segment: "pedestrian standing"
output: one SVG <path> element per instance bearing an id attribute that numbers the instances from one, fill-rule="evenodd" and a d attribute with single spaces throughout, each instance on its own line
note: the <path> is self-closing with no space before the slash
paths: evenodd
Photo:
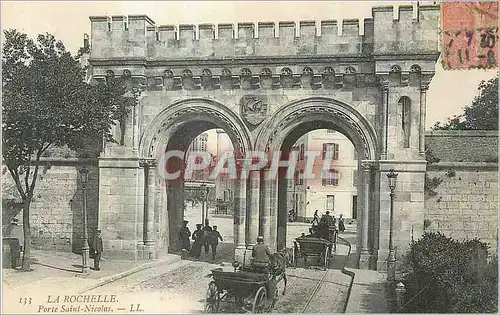
<path id="1" fill-rule="evenodd" d="M 183 222 L 183 226 L 181 228 L 179 232 L 179 238 L 181 242 L 181 250 L 189 251 L 190 249 L 191 244 L 190 241 L 191 233 L 187 225 L 189 221 L 184 220 Z"/>
<path id="2" fill-rule="evenodd" d="M 203 232 L 203 244 L 205 252 L 205 254 L 209 255 L 209 249 L 210 243 L 209 245 L 210 233 L 212 232 L 212 228 L 209 224 L 209 220 L 207 218 L 205 221 L 205 225 L 202 230 Z"/>
<path id="3" fill-rule="evenodd" d="M 345 231 L 345 227 L 343 215 L 341 214 L 340 213 L 339 220 L 339 230 L 340 232 L 344 232 Z"/>
<path id="4" fill-rule="evenodd" d="M 201 250 L 201 248 L 203 245 L 202 241 L 203 237 L 202 224 L 196 224 L 197 230 L 193 232 L 192 237 L 194 241 L 191 248 L 190 253 L 191 256 L 195 258 L 200 258 Z"/>
<path id="5" fill-rule="evenodd" d="M 24 245 L 24 234 L 23 227 L 19 224 L 19 220 L 17 218 L 13 218 L 10 224 L 11 231 L 10 232 L 12 238 L 17 238 L 19 242 L 19 251 L 13 249 L 11 259 L 12 268 L 15 270 L 20 263 L 21 256 L 21 252 L 23 252 L 23 257 L 24 257 L 24 251 L 23 251 Z"/>
<path id="6" fill-rule="evenodd" d="M 217 229 L 217 227 L 218 226 L 214 225 L 211 233 L 210 234 L 209 242 L 211 246 L 212 250 L 212 259 L 215 260 L 216 252 L 219 241 L 223 241 L 223 239 L 221 235 Z"/>
<path id="7" fill-rule="evenodd" d="M 318 214 L 318 210 L 315 210 L 314 215 L 313 221 L 312 222 L 312 226 L 314 227 L 318 225 L 319 225 L 320 219 Z"/>
<path id="8" fill-rule="evenodd" d="M 92 244 L 91 248 L 93 249 L 94 253 L 94 270 L 99 271 L 100 269 L 99 263 L 100 263 L 102 251 L 103 251 L 103 245 L 101 235 L 101 230 L 97 229 L 95 234 L 94 235 L 92 240 Z"/>

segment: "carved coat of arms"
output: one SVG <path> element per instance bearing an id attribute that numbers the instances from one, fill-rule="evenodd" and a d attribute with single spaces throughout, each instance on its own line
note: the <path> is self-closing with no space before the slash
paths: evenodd
<path id="1" fill-rule="evenodd" d="M 268 105 L 266 96 L 254 95 L 246 95 L 241 98 L 240 102 L 241 114 L 244 119 L 249 123 L 254 126 L 260 124 L 265 118 L 267 113 L 267 109 Z"/>

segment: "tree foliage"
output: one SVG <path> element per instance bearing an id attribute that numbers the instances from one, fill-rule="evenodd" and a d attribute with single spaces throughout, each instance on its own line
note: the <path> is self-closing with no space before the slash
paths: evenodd
<path id="1" fill-rule="evenodd" d="M 411 245 L 409 253 L 406 257 L 405 266 L 407 273 L 404 280 L 406 288 L 406 301 L 405 312 L 414 313 L 473 313 L 496 312 L 498 299 L 498 262 L 496 257 L 488 262 L 488 245 L 476 239 L 461 242 L 447 237 L 440 233 L 425 233 L 421 239 Z"/>
<path id="2" fill-rule="evenodd" d="M 91 139 L 104 139 L 112 142 L 111 127 L 126 114 L 125 108 L 134 101 L 124 95 L 127 89 L 121 80 L 111 80 L 107 83 L 89 84 L 84 81 L 85 73 L 78 60 L 79 56 L 74 57 L 65 48 L 63 44 L 50 34 L 39 35 L 35 41 L 17 30 L 6 30 L 4 44 L 2 48 L 2 85 L 3 135 L 2 139 L 4 163 L 12 176 L 23 204 L 23 225 L 25 236 L 23 269 L 29 269 L 29 209 L 38 176 L 40 157 L 52 146 L 67 146 L 74 150 L 78 150 Z"/>
<path id="3" fill-rule="evenodd" d="M 465 107 L 463 115 L 456 115 L 450 118 L 448 118 L 446 123 L 436 122 L 432 129 L 435 130 L 498 130 L 498 76 L 487 81 L 482 81 L 479 85 L 478 89 L 480 93 L 474 99 L 470 105 Z"/>

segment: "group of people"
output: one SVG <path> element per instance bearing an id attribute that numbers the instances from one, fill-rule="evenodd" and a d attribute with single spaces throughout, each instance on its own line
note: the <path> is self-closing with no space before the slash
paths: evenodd
<path id="1" fill-rule="evenodd" d="M 201 224 L 196 224 L 196 230 L 192 234 L 187 226 L 189 222 L 187 221 L 183 221 L 183 225 L 180 230 L 179 234 L 179 238 L 181 242 L 181 249 L 185 252 L 189 253 L 190 256 L 199 259 L 201 255 L 202 247 L 203 247 L 206 255 L 208 255 L 211 246 L 211 251 L 212 259 L 215 260 L 215 258 L 219 241 L 223 241 L 222 237 L 220 233 L 217 229 L 217 225 L 211 226 L 209 225 L 209 221 L 205 219 L 205 227 Z M 191 238 L 193 242 L 191 245 Z"/>
<path id="2" fill-rule="evenodd" d="M 337 220 L 334 216 L 330 215 L 330 212 L 328 211 L 320 218 L 318 214 L 318 210 L 315 210 L 313 219 L 312 223 L 312 227 L 313 229 L 317 227 L 322 224 L 324 224 L 336 230 L 337 230 Z M 342 214 L 340 214 L 338 221 L 338 231 L 343 232 L 345 231 L 345 226 L 344 219 Z"/>
<path id="3" fill-rule="evenodd" d="M 336 237 L 338 231 L 342 232 L 346 231 L 345 230 L 344 220 L 341 214 L 338 221 L 338 230 L 337 229 L 337 221 L 335 216 L 330 215 L 330 211 L 326 211 L 326 213 L 320 219 L 318 213 L 317 209 L 314 214 L 314 217 L 312 222 L 312 226 L 309 230 L 309 235 L 307 236 L 318 237 L 333 241 Z M 306 236 L 303 232 L 302 237 Z"/>

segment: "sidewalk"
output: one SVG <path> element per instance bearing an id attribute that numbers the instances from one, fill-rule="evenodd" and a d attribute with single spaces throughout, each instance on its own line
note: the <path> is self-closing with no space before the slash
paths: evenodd
<path id="1" fill-rule="evenodd" d="M 23 292 L 24 294 L 35 293 L 39 293 L 45 288 L 49 290 L 53 294 L 59 290 L 63 291 L 67 294 L 71 292 L 75 294 L 80 293 L 101 286 L 139 271 L 159 265 L 169 263 L 180 260 L 180 256 L 167 254 L 160 259 L 153 261 L 132 261 L 108 259 L 101 262 L 101 271 L 90 270 L 88 275 L 84 276 L 81 271 L 82 259 L 80 255 L 66 252 L 57 252 L 36 250 L 32 250 L 31 254 L 33 263 L 31 267 L 35 271 L 27 272 L 11 269 L 2 269 L 4 294 L 8 292 L 13 293 Z M 93 260 L 89 260 L 89 265 L 93 265 Z"/>
<path id="2" fill-rule="evenodd" d="M 386 289 L 386 274 L 377 271 L 346 268 L 355 273 L 354 281 L 351 292 L 346 311 L 346 313 L 388 313 L 389 311 L 387 294 Z"/>

